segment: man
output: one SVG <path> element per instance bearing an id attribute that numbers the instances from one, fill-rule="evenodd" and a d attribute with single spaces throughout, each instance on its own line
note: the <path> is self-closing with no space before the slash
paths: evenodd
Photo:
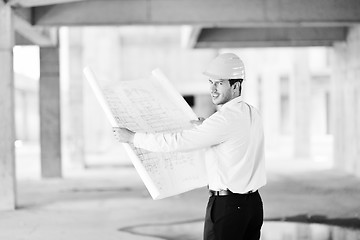
<path id="1" fill-rule="evenodd" d="M 224 53 L 215 58 L 203 73 L 209 77 L 210 91 L 212 102 L 220 108 L 218 111 L 205 120 L 201 120 L 191 129 L 175 133 L 158 133 L 154 134 L 144 133 L 135 133 L 125 128 L 113 128 L 114 134 L 120 142 L 134 143 L 136 147 L 158 152 L 183 151 L 206 148 L 206 164 L 210 197 L 206 211 L 204 231 L 204 240 L 260 240 L 260 232 L 263 221 L 263 205 L 258 189 L 266 184 L 264 156 L 264 139 L 261 119 L 257 110 L 243 101 L 241 95 L 242 83 L 245 78 L 245 71 L 244 64 L 238 56 L 232 53 Z"/>

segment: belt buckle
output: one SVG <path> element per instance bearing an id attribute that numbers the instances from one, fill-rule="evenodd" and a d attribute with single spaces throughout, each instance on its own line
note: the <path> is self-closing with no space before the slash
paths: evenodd
<path id="1" fill-rule="evenodd" d="M 209 190 L 210 197 L 211 196 L 222 196 L 229 195 L 232 193 L 227 189 L 222 189 L 218 191 L 213 190 Z"/>
<path id="2" fill-rule="evenodd" d="M 220 189 L 222 190 L 219 190 L 218 194 L 219 192 L 219 196 L 229 195 L 229 190 L 225 189 Z"/>

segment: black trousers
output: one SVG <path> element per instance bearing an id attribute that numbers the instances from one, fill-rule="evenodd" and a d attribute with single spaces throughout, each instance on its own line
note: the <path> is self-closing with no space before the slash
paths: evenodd
<path id="1" fill-rule="evenodd" d="M 234 194 L 223 196 L 210 196 L 206 211 L 204 230 L 204 240 L 260 240 L 260 232 L 263 222 L 263 205 L 261 197 L 258 191 L 247 194 Z"/>

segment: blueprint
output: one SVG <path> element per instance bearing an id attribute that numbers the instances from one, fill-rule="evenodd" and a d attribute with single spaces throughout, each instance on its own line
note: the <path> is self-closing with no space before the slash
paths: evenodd
<path id="1" fill-rule="evenodd" d="M 175 132 L 192 127 L 190 120 L 198 119 L 190 107 L 182 97 L 169 82 L 159 69 L 154 70 L 148 78 L 130 81 L 122 81 L 116 84 L 109 86 L 100 86 L 94 74 L 89 68 L 85 68 L 84 73 L 94 93 L 112 126 L 125 127 L 136 132 L 147 132 L 151 133 L 164 132 Z M 203 151 L 163 153 L 156 153 L 137 148 L 130 144 L 124 144 L 133 164 L 153 199 L 160 199 L 182 193 L 197 188 L 205 186 L 207 183 Z"/>

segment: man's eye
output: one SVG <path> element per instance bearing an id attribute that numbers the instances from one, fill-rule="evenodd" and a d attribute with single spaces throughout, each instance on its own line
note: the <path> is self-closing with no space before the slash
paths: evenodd
<path id="1" fill-rule="evenodd" d="M 219 82 L 219 85 L 223 85 L 223 82 Z"/>

